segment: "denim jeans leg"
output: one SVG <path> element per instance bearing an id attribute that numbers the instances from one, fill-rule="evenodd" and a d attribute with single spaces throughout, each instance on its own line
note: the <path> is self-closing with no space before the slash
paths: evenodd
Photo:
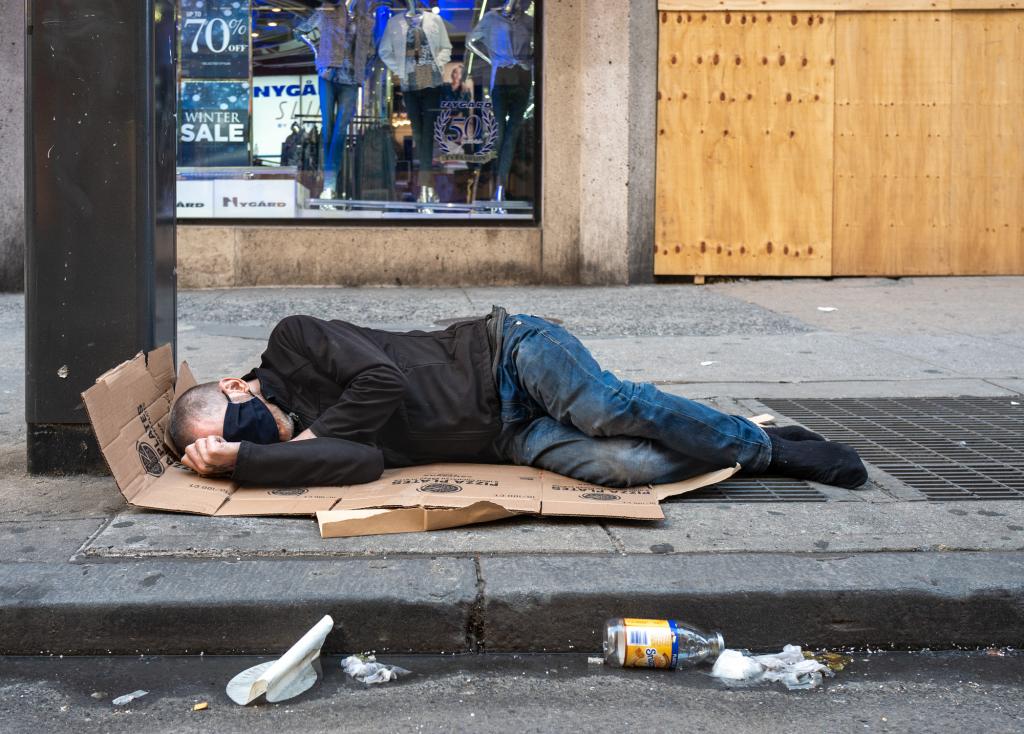
<path id="1" fill-rule="evenodd" d="M 624 487 L 675 482 L 722 468 L 675 452 L 650 439 L 630 437 L 591 437 L 572 426 L 565 425 L 550 417 L 544 416 L 518 425 L 507 433 L 504 445 L 504 455 L 515 464 L 539 467 L 562 475 L 608 487 Z"/>
<path id="2" fill-rule="evenodd" d="M 651 384 L 625 381 L 602 369 L 587 349 L 569 331 L 536 317 L 518 315 L 511 318 L 505 335 L 507 359 L 512 360 L 516 380 L 522 391 L 548 415 L 563 425 L 571 425 L 589 437 L 626 437 L 648 439 L 703 466 L 723 467 L 738 464 L 750 472 L 764 471 L 771 458 L 770 442 L 763 430 L 745 418 L 726 414 L 696 402 L 661 391 Z"/>
<path id="3" fill-rule="evenodd" d="M 358 97 L 358 85 L 336 83 L 320 77 L 320 94 L 322 121 L 321 137 L 323 150 L 323 164 L 325 180 L 324 187 L 338 190 L 338 175 L 348 127 L 355 114 Z"/>
<path id="4" fill-rule="evenodd" d="M 337 164 L 332 168 L 331 162 L 332 151 L 331 146 L 333 134 L 336 125 L 337 109 L 337 97 L 340 86 L 322 77 L 318 77 L 319 99 L 321 110 L 321 160 L 324 173 L 324 188 L 336 188 Z"/>

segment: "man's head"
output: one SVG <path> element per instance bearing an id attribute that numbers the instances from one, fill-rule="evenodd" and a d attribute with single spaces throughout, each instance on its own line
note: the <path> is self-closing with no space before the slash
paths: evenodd
<path id="1" fill-rule="evenodd" d="M 200 384 L 182 394 L 172 408 L 168 428 L 170 439 L 180 452 L 198 439 L 210 436 L 221 436 L 229 441 L 250 440 L 261 444 L 291 439 L 293 431 L 292 421 L 281 409 L 263 399 L 257 382 L 255 388 L 244 380 L 237 378 L 224 378 L 219 381 Z"/>

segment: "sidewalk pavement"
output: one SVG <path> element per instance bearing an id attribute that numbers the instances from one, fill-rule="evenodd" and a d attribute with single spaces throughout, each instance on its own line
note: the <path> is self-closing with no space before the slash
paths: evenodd
<path id="1" fill-rule="evenodd" d="M 782 490 L 757 502 L 672 500 L 665 503 L 665 522 L 525 519 L 433 533 L 324 540 L 306 518 L 212 518 L 146 512 L 126 507 L 110 477 L 30 478 L 24 471 L 23 315 L 20 295 L 0 295 L 0 653 L 272 652 L 288 645 L 325 612 L 340 624 L 327 649 L 421 652 L 598 650 L 601 623 L 606 616 L 680 616 L 723 631 L 730 646 L 777 647 L 787 642 L 826 646 L 947 647 L 1024 644 L 1024 466 L 1008 469 L 1022 490 L 1018 499 L 936 502 L 883 467 L 871 466 L 869 487 L 855 492 L 798 483 L 794 502 Z M 664 389 L 742 414 L 768 413 L 771 399 L 980 396 L 1016 405 L 1024 388 L 1024 279 L 1020 278 L 935 278 L 727 282 L 700 287 L 667 285 L 624 288 L 391 289 L 288 288 L 181 292 L 178 351 L 201 380 L 244 371 L 256 363 L 273 323 L 292 312 L 340 318 L 384 329 L 439 328 L 452 320 L 485 314 L 492 303 L 560 320 L 586 342 L 604 365 L 627 379 L 653 381 Z"/>

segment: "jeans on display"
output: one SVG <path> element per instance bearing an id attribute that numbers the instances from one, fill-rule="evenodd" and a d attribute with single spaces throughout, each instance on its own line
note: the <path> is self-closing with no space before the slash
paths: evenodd
<path id="1" fill-rule="evenodd" d="M 433 176 L 434 128 L 440 109 L 441 87 L 428 87 L 420 90 L 404 90 L 403 94 L 406 110 L 412 127 L 414 151 L 419 163 L 418 183 L 422 186 L 432 186 Z"/>
<path id="2" fill-rule="evenodd" d="M 496 168 L 497 185 L 507 186 L 520 131 L 529 102 L 530 87 L 526 85 L 499 85 L 494 86 L 491 94 L 493 109 L 498 127 L 498 152 Z"/>
<path id="3" fill-rule="evenodd" d="M 319 77 L 319 95 L 322 119 L 322 131 L 321 135 L 323 155 L 324 187 L 337 191 L 337 180 L 348 127 L 356 111 L 359 86 L 352 84 L 342 84 Z"/>
<path id="4" fill-rule="evenodd" d="M 503 344 L 497 371 L 503 427 L 495 446 L 505 461 L 534 466 L 595 484 L 620 487 L 673 482 L 740 463 L 749 474 L 766 470 L 771 458 L 771 443 L 764 431 L 746 418 L 728 415 L 693 401 L 657 390 L 656 386 L 625 381 L 602 369 L 578 339 L 561 327 L 537 317 L 518 315 L 506 318 Z"/>

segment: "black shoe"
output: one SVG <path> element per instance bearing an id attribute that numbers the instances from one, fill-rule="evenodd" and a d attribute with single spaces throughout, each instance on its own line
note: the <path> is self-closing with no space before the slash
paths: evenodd
<path id="1" fill-rule="evenodd" d="M 823 441 L 799 441 L 783 439 L 776 435 L 769 434 L 771 443 L 772 457 L 768 468 L 764 473 L 809 480 L 849 489 L 860 487 L 867 481 L 867 471 L 855 449 L 842 443 Z"/>
<path id="2" fill-rule="evenodd" d="M 770 436 L 774 436 L 791 441 L 827 441 L 824 437 L 800 425 L 790 425 L 786 426 L 774 426 L 764 427 L 765 432 Z"/>

